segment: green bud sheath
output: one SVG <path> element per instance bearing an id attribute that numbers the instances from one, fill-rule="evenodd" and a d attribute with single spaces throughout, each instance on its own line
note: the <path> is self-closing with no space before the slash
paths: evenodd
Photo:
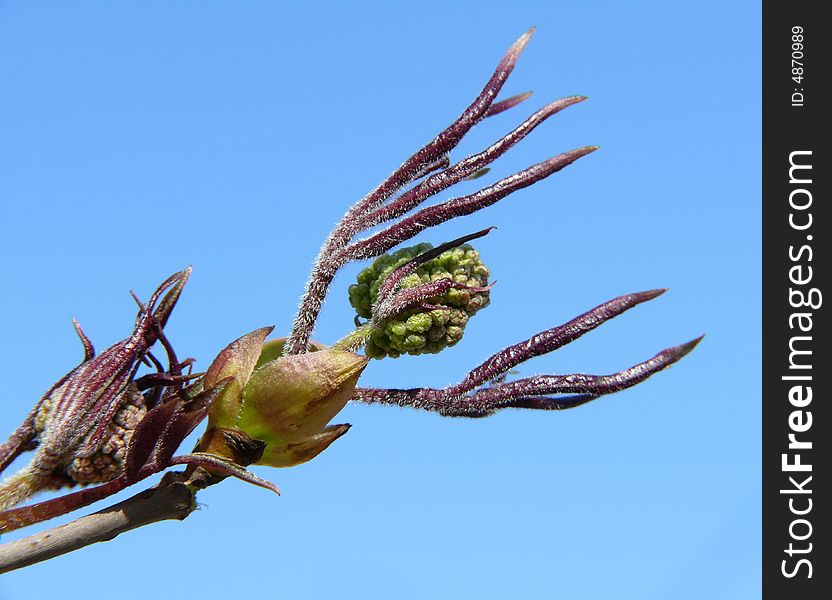
<path id="1" fill-rule="evenodd" d="M 348 431 L 350 424 L 339 424 L 328 427 L 321 433 L 304 438 L 296 442 L 288 442 L 281 444 L 268 445 L 262 457 L 256 464 L 278 467 L 291 467 L 309 461 L 325 450 L 329 445 Z"/>
<path id="2" fill-rule="evenodd" d="M 243 390 L 247 384 L 261 354 L 264 341 L 274 327 L 267 327 L 258 329 L 232 342 L 217 356 L 202 379 L 203 389 L 209 389 L 228 376 L 234 378 L 211 406 L 208 417 L 208 429 L 234 427 L 239 417 Z"/>
<path id="3" fill-rule="evenodd" d="M 282 356 L 285 345 L 286 338 L 277 338 L 263 343 L 260 355 L 254 369 L 258 369 L 265 364 Z M 327 345 L 311 340 L 308 345 L 310 351 L 316 352 L 327 349 Z"/>
<path id="4" fill-rule="evenodd" d="M 243 466 L 259 464 L 281 467 L 294 466 L 315 457 L 349 429 L 349 425 L 327 426 L 329 422 L 347 403 L 368 359 L 349 352 L 330 350 L 317 343 L 309 344 L 312 352 L 294 356 L 282 356 L 285 339 L 264 341 L 272 328 L 262 328 L 243 336 L 224 349 L 217 357 L 201 382 L 206 389 L 230 377 L 234 378 L 210 408 L 208 427 L 198 446 L 198 450 L 219 456 Z"/>
<path id="5" fill-rule="evenodd" d="M 313 458 L 347 430 L 348 426 L 326 427 L 330 420 L 346 405 L 367 362 L 368 358 L 349 352 L 326 350 L 293 356 L 282 356 L 266 363 L 254 371 L 243 393 L 243 403 L 237 427 L 253 438 L 266 442 L 266 448 L 259 464 L 274 466 L 290 466 Z"/>

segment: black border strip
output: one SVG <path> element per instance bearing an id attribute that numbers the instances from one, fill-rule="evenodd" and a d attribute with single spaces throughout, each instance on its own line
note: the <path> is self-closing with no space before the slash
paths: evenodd
<path id="1" fill-rule="evenodd" d="M 832 23 L 820 17 L 821 2 L 767 2 L 763 3 L 763 443 L 762 460 L 763 488 L 763 545 L 762 568 L 764 598 L 814 599 L 830 597 L 829 499 L 821 488 L 829 489 L 828 446 L 830 392 L 827 373 L 832 367 L 824 350 L 831 334 L 823 303 L 824 280 L 828 269 L 828 239 L 832 234 L 826 203 L 830 201 L 828 181 L 831 174 L 826 135 L 820 130 L 830 119 L 832 104 L 824 89 L 829 87 Z"/>

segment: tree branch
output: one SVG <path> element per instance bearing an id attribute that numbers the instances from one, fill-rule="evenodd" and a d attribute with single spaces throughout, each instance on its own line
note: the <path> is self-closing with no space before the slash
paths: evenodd
<path id="1" fill-rule="evenodd" d="M 174 519 L 184 520 L 196 508 L 195 495 L 198 490 L 213 482 L 206 473 L 201 477 L 192 477 L 186 482 L 182 480 L 182 473 L 168 473 L 157 486 L 145 490 L 128 499 L 93 514 L 82 517 L 71 522 L 0 546 L 0 574 L 35 564 L 99 542 L 108 541 L 127 531 L 157 522 Z"/>

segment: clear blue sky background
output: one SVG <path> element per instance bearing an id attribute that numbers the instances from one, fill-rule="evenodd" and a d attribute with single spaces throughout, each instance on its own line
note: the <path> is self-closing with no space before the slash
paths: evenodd
<path id="1" fill-rule="evenodd" d="M 286 332 L 315 251 L 337 216 L 467 106 L 511 42 L 531 25 L 540 27 L 505 91 L 536 91 L 531 101 L 478 127 L 453 156 L 482 149 L 551 98 L 582 93 L 591 99 L 554 117 L 497 163 L 487 182 L 567 149 L 594 143 L 603 148 L 571 168 L 484 211 L 419 237 L 437 243 L 493 224 L 500 227 L 478 245 L 497 282 L 491 307 L 473 320 L 461 344 L 439 356 L 373 362 L 361 382 L 377 386 L 445 385 L 457 380 L 490 353 L 623 293 L 663 286 L 671 290 L 560 351 L 522 366 L 521 372 L 613 372 L 705 332 L 707 338 L 691 356 L 638 387 L 567 413 L 505 412 L 486 420 L 462 421 L 393 408 L 349 406 L 337 420 L 354 424 L 350 433 L 313 462 L 293 469 L 256 471 L 280 484 L 283 497 L 231 480 L 200 495 L 203 508 L 183 523 L 164 523 L 1 578 L 0 598 L 219 597 L 344 598 L 756 598 L 760 592 L 760 166 L 760 9 L 757 2 L 417 2 L 308 5 L 271 2 L 5 2 L 0 2 L 0 157 L 3 405 L 0 429 L 11 432 L 38 397 L 82 356 L 69 319 L 77 316 L 100 349 L 127 335 L 136 311 L 128 289 L 145 298 L 165 276 L 192 263 L 195 271 L 168 329 L 180 354 L 194 356 L 202 367 L 232 338 L 269 323 Z M 352 325 L 345 291 L 359 265 L 338 277 L 315 337 L 331 343 Z"/>

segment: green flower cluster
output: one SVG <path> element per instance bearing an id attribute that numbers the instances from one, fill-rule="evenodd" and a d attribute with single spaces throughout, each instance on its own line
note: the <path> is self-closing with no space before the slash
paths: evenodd
<path id="1" fill-rule="evenodd" d="M 409 309 L 382 323 L 375 324 L 365 346 L 366 355 L 372 358 L 397 357 L 403 354 L 415 355 L 438 352 L 459 342 L 469 318 L 489 303 L 489 293 L 454 288 L 439 297 L 429 299 L 425 302 L 442 308 L 433 310 Z M 403 289 L 446 278 L 470 287 L 487 287 L 490 274 L 474 248 L 467 244 L 446 251 L 421 265 L 402 280 L 400 288 Z M 349 287 L 349 298 L 359 317 L 370 319 L 381 282 L 393 271 L 422 253 L 433 248 L 431 244 L 424 243 L 380 256 L 368 267 L 359 273 L 357 283 Z"/>

